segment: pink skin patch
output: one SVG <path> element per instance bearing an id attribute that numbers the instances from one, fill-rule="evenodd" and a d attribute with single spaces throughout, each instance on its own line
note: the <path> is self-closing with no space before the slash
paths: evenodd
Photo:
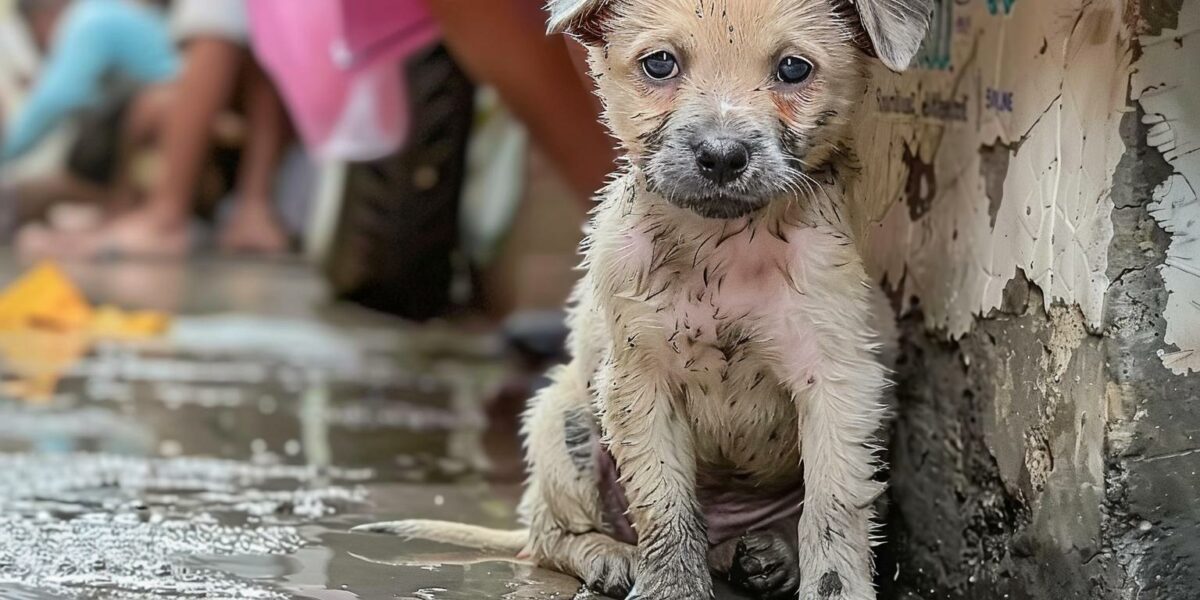
<path id="1" fill-rule="evenodd" d="M 716 546 L 726 541 L 738 538 L 748 532 L 767 529 L 777 522 L 796 518 L 801 513 L 804 495 L 803 485 L 773 496 L 712 488 L 701 484 L 697 490 L 697 498 L 701 506 L 710 546 Z M 637 535 L 628 516 L 628 500 L 619 481 L 619 474 L 614 458 L 598 438 L 593 438 L 594 455 L 596 462 L 598 484 L 605 521 L 615 539 L 630 544 L 637 544 Z"/>
<path id="2" fill-rule="evenodd" d="M 669 336 L 683 330 L 695 343 L 710 345 L 715 344 L 718 325 L 731 319 L 743 319 L 763 336 L 788 335 L 787 342 L 778 345 L 784 354 L 780 359 L 787 373 L 792 373 L 798 387 L 808 387 L 815 383 L 811 375 L 818 370 L 823 358 L 815 341 L 816 333 L 803 319 L 804 296 L 797 288 L 806 286 L 809 271 L 827 269 L 834 249 L 824 233 L 808 227 L 782 226 L 773 234 L 761 223 L 754 232 L 748 227 L 718 244 L 710 242 L 695 252 L 697 266 L 672 287 L 673 295 L 656 299 L 668 308 L 659 314 L 661 328 Z M 638 264 L 648 265 L 654 246 L 646 233 L 632 232 L 625 235 L 627 257 Z M 697 359 L 686 352 L 677 354 L 680 362 Z M 672 338 L 671 343 L 678 353 L 678 342 Z M 742 223 L 727 226 L 733 228 L 746 226 Z"/>

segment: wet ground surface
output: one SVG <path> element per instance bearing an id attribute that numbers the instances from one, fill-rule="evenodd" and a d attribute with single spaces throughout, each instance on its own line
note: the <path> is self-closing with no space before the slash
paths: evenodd
<path id="1" fill-rule="evenodd" d="M 517 564 L 481 561 L 470 553 L 346 531 L 365 521 L 421 516 L 512 527 L 519 480 L 514 471 L 516 445 L 510 419 L 490 417 L 485 404 L 508 370 L 492 337 L 409 327 L 395 320 L 349 307 L 328 305 L 318 278 L 301 264 L 209 260 L 186 266 L 127 264 L 70 269 L 92 298 L 128 307 L 166 309 L 177 315 L 169 335 L 153 342 L 88 345 L 69 340 L 5 340 L 5 381 L 52 369 L 63 373 L 52 398 L 0 397 L 0 598 L 288 598 L 348 599 L 573 598 L 580 586 L 569 578 Z M 16 266 L 0 265 L 0 282 L 17 276 Z"/>

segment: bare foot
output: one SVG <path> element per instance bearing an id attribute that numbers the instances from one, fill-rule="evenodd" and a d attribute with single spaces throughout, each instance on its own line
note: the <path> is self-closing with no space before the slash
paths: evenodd
<path id="1" fill-rule="evenodd" d="M 273 255 L 285 253 L 289 247 L 289 240 L 269 202 L 241 200 L 237 202 L 220 235 L 219 244 L 221 250 L 234 253 L 247 253 Z"/>
<path id="2" fill-rule="evenodd" d="M 139 211 L 112 219 L 108 223 L 86 231 L 53 229 L 36 225 L 27 226 L 18 233 L 16 242 L 18 253 L 25 259 L 53 258 L 79 260 L 90 260 L 112 257 L 180 258 L 188 255 L 191 245 L 191 235 L 186 222 L 167 222 L 146 211 Z"/>
<path id="3" fill-rule="evenodd" d="M 14 246 L 18 255 L 24 259 L 31 261 L 43 258 L 57 257 L 56 250 L 61 249 L 56 246 L 56 242 L 61 242 L 61 234 L 40 223 L 35 222 L 20 227 L 15 235 Z"/>

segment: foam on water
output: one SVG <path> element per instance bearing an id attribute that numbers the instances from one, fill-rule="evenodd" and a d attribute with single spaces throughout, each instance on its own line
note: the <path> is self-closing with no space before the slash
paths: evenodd
<path id="1" fill-rule="evenodd" d="M 289 597 L 271 584 L 205 566 L 196 558 L 261 556 L 285 558 L 307 544 L 298 527 L 364 504 L 367 492 L 355 483 L 370 477 L 370 471 L 255 464 L 235 461 L 198 458 L 156 459 L 98 454 L 0 454 L 0 590 L 36 589 L 60 596 L 121 598 L 134 597 L 278 598 Z"/>

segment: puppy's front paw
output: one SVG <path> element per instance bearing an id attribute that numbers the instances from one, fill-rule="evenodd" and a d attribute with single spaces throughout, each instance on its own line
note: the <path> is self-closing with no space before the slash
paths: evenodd
<path id="1" fill-rule="evenodd" d="M 795 598 L 799 588 L 799 567 L 796 554 L 787 542 L 779 533 L 769 532 L 748 533 L 739 540 L 729 575 L 730 582 L 765 600 L 773 600 L 779 598 Z"/>
<path id="2" fill-rule="evenodd" d="M 633 593 L 633 577 L 635 557 L 631 554 L 614 553 L 593 560 L 589 571 L 584 578 L 586 586 L 591 590 L 610 598 L 624 598 Z"/>
<path id="3" fill-rule="evenodd" d="M 798 546 L 800 577 L 800 588 L 799 599 L 804 600 L 877 600 L 873 580 L 868 519 L 864 518 L 853 526 L 837 525 L 838 518 L 821 518 L 815 513 L 806 513 L 799 527 Z"/>

